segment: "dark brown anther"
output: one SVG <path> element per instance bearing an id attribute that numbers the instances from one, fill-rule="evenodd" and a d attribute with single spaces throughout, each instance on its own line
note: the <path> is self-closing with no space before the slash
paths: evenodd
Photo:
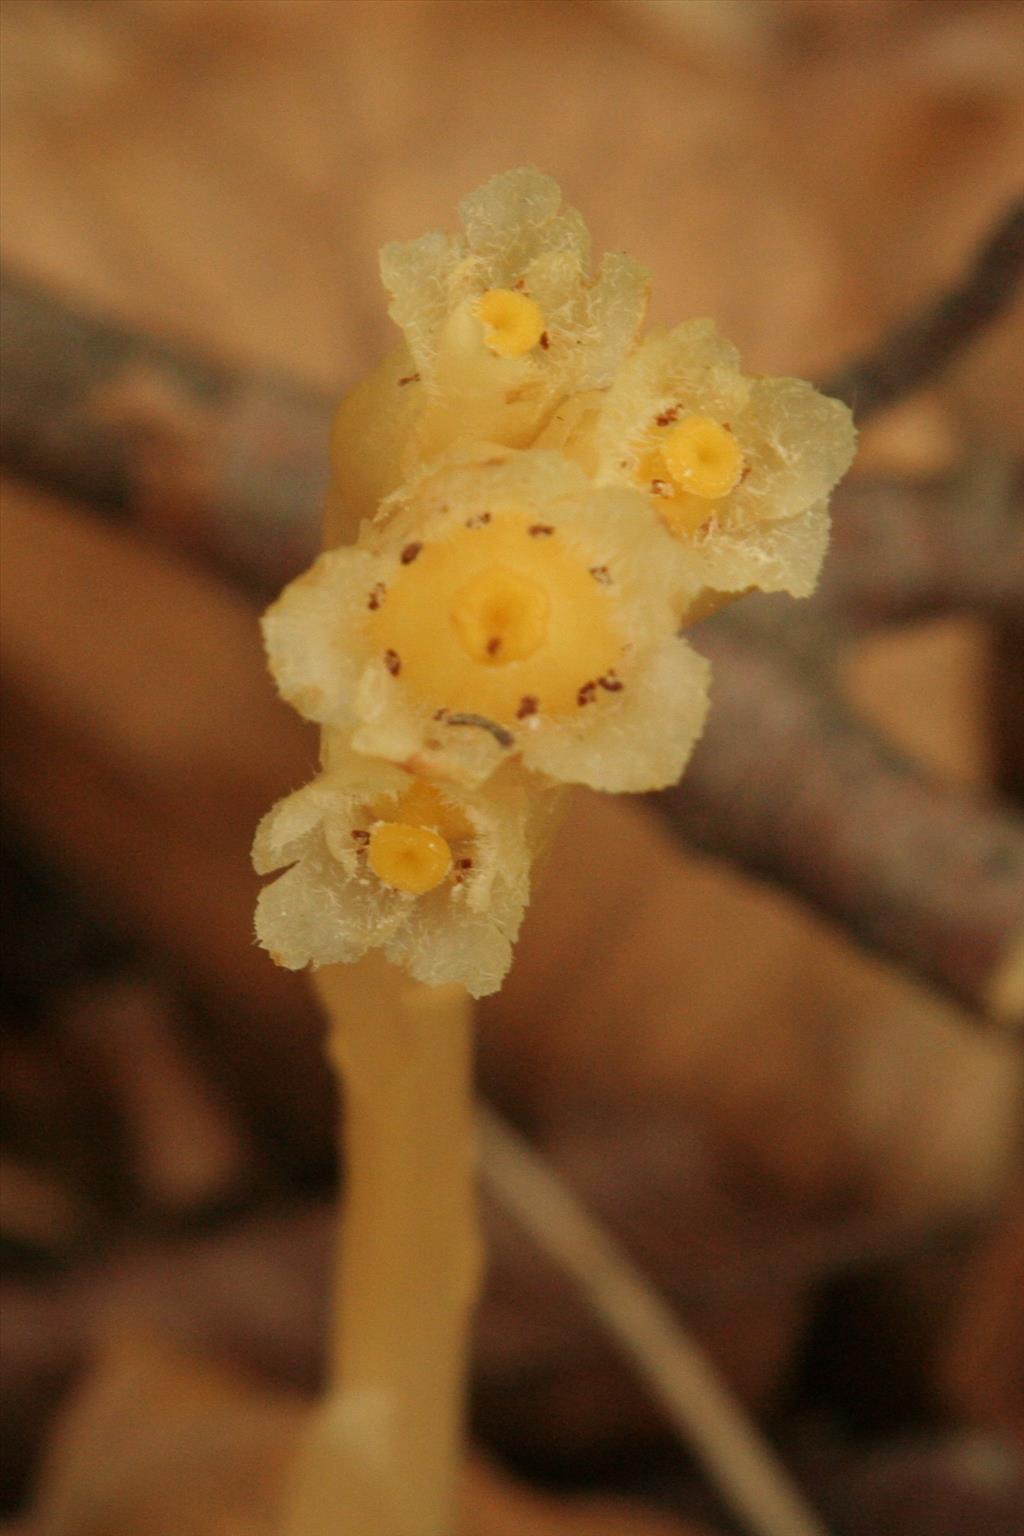
<path id="1" fill-rule="evenodd" d="M 472 868 L 474 863 L 473 859 L 469 857 L 461 857 L 456 862 L 456 868 L 462 870 L 467 870 Z"/>
<path id="2" fill-rule="evenodd" d="M 366 829 L 352 829 L 351 835 L 353 842 L 360 846 L 364 846 L 368 844 L 370 840 L 370 834 Z"/>
<path id="3" fill-rule="evenodd" d="M 589 574 L 599 583 L 605 585 L 611 584 L 612 578 L 609 569 L 606 565 L 602 565 L 589 568 Z"/>
<path id="4" fill-rule="evenodd" d="M 407 565 L 413 562 L 421 551 L 423 547 L 422 542 L 412 542 L 402 550 L 400 558 L 402 564 Z"/>
<path id="5" fill-rule="evenodd" d="M 524 277 L 520 276 L 513 285 L 514 291 L 522 292 L 525 288 L 526 282 Z"/>
<path id="6" fill-rule="evenodd" d="M 502 646 L 502 639 L 498 636 L 493 636 L 488 639 L 485 647 L 486 651 L 489 656 L 495 657 L 500 653 Z"/>
<path id="7" fill-rule="evenodd" d="M 577 702 L 578 706 L 583 707 L 594 701 L 597 687 L 597 680 L 591 680 L 582 685 L 577 694 Z"/>
<path id="8" fill-rule="evenodd" d="M 392 649 L 388 649 L 384 654 L 384 664 L 387 670 L 393 677 L 397 677 L 401 670 L 401 660 L 397 652 Z"/>
<path id="9" fill-rule="evenodd" d="M 550 338 L 548 333 L 545 329 L 541 334 L 539 340 L 539 344 L 542 349 L 546 351 L 550 348 Z"/>
<path id="10" fill-rule="evenodd" d="M 675 422 L 679 416 L 680 408 L 678 404 L 668 408 L 656 416 L 655 421 L 658 426 L 663 427 L 667 426 Z"/>
<path id="11" fill-rule="evenodd" d="M 597 679 L 598 686 L 608 692 L 618 692 L 623 690 L 624 684 L 622 680 L 618 678 L 614 670 L 610 670 L 608 673 Z"/>
<path id="12" fill-rule="evenodd" d="M 524 695 L 520 701 L 516 714 L 516 719 L 524 719 L 537 713 L 539 709 L 539 699 L 533 695 Z"/>
<path id="13" fill-rule="evenodd" d="M 650 486 L 651 494 L 663 497 L 669 497 L 674 493 L 672 483 L 660 478 L 651 479 Z"/>
<path id="14" fill-rule="evenodd" d="M 386 592 L 386 588 L 384 582 L 379 582 L 374 585 L 369 594 L 367 606 L 372 611 L 379 609 Z"/>
<path id="15" fill-rule="evenodd" d="M 398 379 L 397 383 L 399 387 L 405 386 L 411 383 L 420 381 L 420 376 L 419 372 L 414 372 Z"/>
<path id="16" fill-rule="evenodd" d="M 531 537 L 537 538 L 548 537 L 554 534 L 555 530 L 554 526 L 548 524 L 538 523 L 528 527 L 528 532 Z"/>
<path id="17" fill-rule="evenodd" d="M 474 529 L 486 526 L 491 522 L 491 514 L 488 512 L 483 512 L 472 517 L 466 520 L 465 526 L 470 529 Z"/>

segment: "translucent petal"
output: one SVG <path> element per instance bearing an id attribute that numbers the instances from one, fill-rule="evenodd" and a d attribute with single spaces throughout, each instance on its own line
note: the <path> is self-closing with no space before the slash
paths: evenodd
<path id="1" fill-rule="evenodd" d="M 740 514 L 748 511 L 761 521 L 791 517 L 827 495 L 852 464 L 857 439 L 848 407 L 821 394 L 804 380 L 781 378 L 754 380 L 747 405 L 735 427 L 736 433 L 751 471 L 730 498 L 730 508 Z"/>
<path id="2" fill-rule="evenodd" d="M 798 598 L 809 596 L 814 591 L 828 545 L 830 523 L 827 497 L 793 517 L 752 526 L 731 521 L 712 533 L 694 551 L 707 586 L 725 592 L 741 592 L 753 588 L 766 592 L 785 591 Z"/>
<path id="3" fill-rule="evenodd" d="M 572 257 L 578 269 L 588 266 L 591 242 L 582 217 L 573 209 L 562 210 L 562 193 L 556 181 L 533 168 L 518 168 L 494 177 L 463 200 L 459 207 L 469 249 L 485 263 L 490 287 L 511 286 L 530 261 L 550 252 L 566 252 Z"/>
<path id="4" fill-rule="evenodd" d="M 386 956 L 396 964 L 405 965 L 416 979 L 429 985 L 460 981 L 475 999 L 498 991 L 511 964 L 513 944 L 518 932 L 518 922 L 512 930 L 504 929 L 489 915 L 466 912 L 444 917 L 438 914 L 436 906 L 419 914 L 400 930 L 385 948 Z"/>
<path id="5" fill-rule="evenodd" d="M 252 861 L 257 873 L 268 874 L 298 859 L 314 831 L 337 806 L 337 796 L 320 780 L 315 780 L 277 803 L 262 819 L 257 829 L 252 850 Z"/>
<path id="6" fill-rule="evenodd" d="M 710 666 L 680 638 L 664 640 L 619 696 L 609 703 L 600 700 L 595 707 L 606 710 L 599 731 L 588 731 L 585 718 L 576 729 L 565 728 L 538 735 L 524 746 L 523 759 L 527 767 L 563 781 L 582 783 L 594 789 L 611 792 L 641 792 L 666 787 L 678 779 L 703 728 L 707 710 Z"/>
<path id="7" fill-rule="evenodd" d="M 256 932 L 259 942 L 269 951 L 277 963 L 289 969 L 301 969 L 308 964 L 321 965 L 358 960 L 374 940 L 382 943 L 391 924 L 385 923 L 376 893 L 367 892 L 364 902 L 357 901 L 337 862 L 329 854 L 321 835 L 313 837 L 299 862 L 261 891 L 256 908 Z"/>
<path id="8" fill-rule="evenodd" d="M 440 232 L 434 232 L 410 242 L 395 242 L 385 245 L 381 251 L 380 266 L 383 284 L 391 295 L 389 313 L 403 331 L 417 368 L 427 371 L 432 367 L 438 333 L 451 306 L 450 279 L 452 270 L 460 258 L 461 242 Z"/>
<path id="9" fill-rule="evenodd" d="M 350 717 L 351 704 L 358 677 L 358 662 L 350 637 L 366 607 L 377 580 L 374 556 L 367 550 L 350 546 L 323 553 L 309 570 L 290 584 L 262 618 L 262 629 L 271 670 L 281 694 L 298 712 L 311 721 L 337 723 Z"/>
<path id="10" fill-rule="evenodd" d="M 623 253 L 609 253 L 604 256 L 596 283 L 583 293 L 586 315 L 579 329 L 588 336 L 589 343 L 571 380 L 571 388 L 579 391 L 610 386 L 639 332 L 647 312 L 650 290 L 650 276 L 641 265 Z"/>

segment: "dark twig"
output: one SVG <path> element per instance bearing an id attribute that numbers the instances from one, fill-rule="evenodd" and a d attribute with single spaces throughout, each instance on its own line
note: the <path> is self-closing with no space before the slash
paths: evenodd
<path id="1" fill-rule="evenodd" d="M 319 544 L 317 518 L 326 486 L 331 404 L 316 392 L 280 375 L 235 369 L 77 309 L 16 274 L 4 272 L 1 341 L 4 377 L 0 422 L 0 451 L 7 466 L 52 490 L 80 499 L 202 557 L 234 576 L 277 586 L 282 568 L 295 573 L 311 560 Z"/>
<path id="2" fill-rule="evenodd" d="M 897 325 L 873 350 L 839 370 L 822 384 L 825 393 L 847 401 L 861 424 L 936 377 L 1008 307 L 1024 275 L 1024 198 L 1013 204 L 980 247 L 974 263 L 961 283 L 908 320 Z"/>

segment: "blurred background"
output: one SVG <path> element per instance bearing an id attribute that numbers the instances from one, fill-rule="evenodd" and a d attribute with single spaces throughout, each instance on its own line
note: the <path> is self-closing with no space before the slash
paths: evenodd
<path id="1" fill-rule="evenodd" d="M 603 249 L 626 249 L 654 272 L 654 322 L 712 313 L 753 371 L 824 378 L 957 278 L 1024 180 L 1024 9 L 1009 0 L 3 0 L 4 503 L 3 1084 L 0 1089 L 5 1425 L 0 1491 L 14 1531 L 91 1536 L 267 1533 L 297 1414 L 318 1377 L 334 1181 L 332 1096 L 304 980 L 275 970 L 252 942 L 248 845 L 258 816 L 316 764 L 316 739 L 274 698 L 258 648 L 258 608 L 315 550 L 331 403 L 394 343 L 375 263 L 380 243 L 454 225 L 458 198 L 498 170 L 533 162 L 556 177 Z M 1019 1053 L 977 989 L 955 1002 L 908 972 L 940 975 L 948 956 L 879 960 L 800 898 L 689 847 L 639 804 L 578 798 L 549 858 L 508 987 L 481 1009 L 481 1088 L 535 1139 L 675 1305 L 840 1534 L 1019 1536 L 1024 1527 L 1024 1242 Z M 990 588 L 932 551 L 946 587 L 843 632 L 829 686 L 941 806 L 942 849 L 982 815 L 1001 840 L 1011 904 L 1024 905 L 1019 798 L 1024 792 L 1020 451 L 1024 421 L 1024 307 L 1019 299 L 944 375 L 866 426 L 853 481 L 927 513 L 933 497 L 999 530 Z M 474 1365 L 472 1536 L 706 1536 L 735 1529 L 583 1305 L 484 1190 L 491 1260 Z"/>

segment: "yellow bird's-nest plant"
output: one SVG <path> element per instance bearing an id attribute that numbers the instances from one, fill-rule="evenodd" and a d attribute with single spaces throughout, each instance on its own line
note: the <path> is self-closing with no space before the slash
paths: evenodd
<path id="1" fill-rule="evenodd" d="M 293 967 L 352 959 L 377 946 L 423 981 L 461 980 L 476 996 L 500 986 L 527 898 L 529 865 L 555 784 L 582 784 L 612 792 L 658 789 L 678 779 L 705 722 L 709 668 L 678 631 L 712 597 L 757 588 L 803 596 L 813 589 L 828 540 L 828 495 L 853 458 L 851 413 L 800 380 L 749 377 L 710 321 L 698 320 L 638 340 L 649 283 L 629 258 L 609 255 L 591 277 L 587 229 L 548 177 L 522 169 L 495 178 L 462 203 L 463 231 L 384 248 L 381 268 L 404 343 L 341 407 L 335 432 L 337 520 L 325 554 L 282 593 L 263 621 L 271 668 L 283 697 L 322 728 L 323 773 L 274 808 L 259 827 L 254 856 L 261 873 L 288 868 L 260 897 L 257 935 L 280 963 Z"/>

